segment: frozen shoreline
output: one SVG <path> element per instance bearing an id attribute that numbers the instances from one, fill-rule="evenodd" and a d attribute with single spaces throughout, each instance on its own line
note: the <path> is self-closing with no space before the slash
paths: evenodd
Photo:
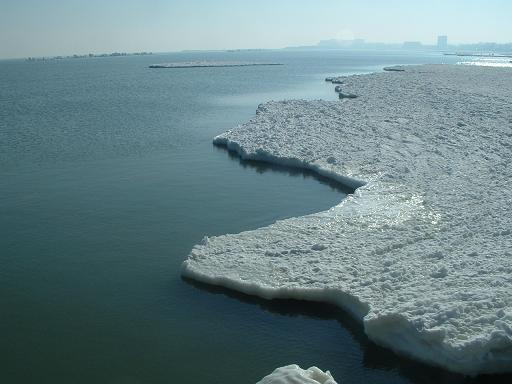
<path id="1" fill-rule="evenodd" d="M 347 77 L 343 86 L 360 97 L 342 102 L 312 101 L 271 102 L 261 105 L 252 120 L 215 138 L 214 142 L 237 152 L 242 158 L 306 168 L 358 189 L 354 194 L 327 211 L 281 221 L 257 230 L 210 238 L 194 248 L 184 264 L 183 274 L 194 279 L 266 298 L 290 298 L 329 302 L 340 306 L 362 320 L 367 336 L 381 345 L 428 363 L 466 374 L 512 371 L 512 187 L 512 167 L 510 154 L 512 150 L 512 77 L 509 69 L 429 65 L 405 67 L 398 71 Z"/>

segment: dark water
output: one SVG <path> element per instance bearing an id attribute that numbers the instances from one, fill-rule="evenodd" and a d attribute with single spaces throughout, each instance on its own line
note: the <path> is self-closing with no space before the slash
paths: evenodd
<path id="1" fill-rule="evenodd" d="M 285 98 L 335 98 L 332 86 L 322 81 L 325 75 L 373 71 L 390 64 L 447 61 L 449 57 L 368 52 L 248 52 L 244 53 L 197 53 L 42 62 L 1 61 L 0 71 L 0 383 L 252 383 L 279 366 L 295 362 L 305 366 L 316 365 L 329 370 L 343 383 L 376 382 L 462 382 L 462 378 L 400 358 L 368 342 L 360 326 L 344 313 L 331 307 L 298 302 L 261 300 L 183 280 L 179 268 L 192 246 L 205 236 L 237 232 L 264 226 L 278 219 L 323 210 L 339 202 L 345 196 L 342 188 L 303 172 L 251 163 L 243 163 L 210 144 L 213 136 L 249 119 L 261 101 Z M 202 59 L 281 62 L 283 66 L 157 70 L 147 68 L 148 64 Z"/>

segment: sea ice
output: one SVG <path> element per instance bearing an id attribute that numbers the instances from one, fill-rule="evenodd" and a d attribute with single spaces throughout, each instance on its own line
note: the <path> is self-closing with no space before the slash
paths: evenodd
<path id="1" fill-rule="evenodd" d="M 194 61 L 192 62 L 177 62 L 169 63 L 153 64 L 148 67 L 151 68 L 185 68 L 218 67 L 232 67 L 255 66 L 262 66 L 283 65 L 279 63 L 271 63 L 249 62 L 223 61 Z"/>
<path id="2" fill-rule="evenodd" d="M 311 367 L 306 370 L 301 369 L 298 365 L 293 364 L 287 366 L 281 367 L 274 370 L 271 374 L 266 376 L 256 384 L 337 384 L 331 375 L 329 371 L 324 372 L 316 367 Z"/>
<path id="3" fill-rule="evenodd" d="M 243 158 L 306 168 L 357 189 L 354 193 L 327 211 L 279 221 L 265 228 L 210 238 L 193 248 L 183 267 L 183 274 L 192 278 L 269 299 L 288 298 L 328 302 L 341 306 L 362 321 L 366 333 L 370 339 L 399 353 L 464 374 L 512 372 L 512 70 L 505 68 L 466 66 L 427 65 L 398 68 L 405 70 L 344 77 L 344 90 L 359 95 L 356 99 L 337 101 L 285 101 L 262 104 L 250 121 L 215 138 L 214 142 L 236 152 Z"/>
<path id="4" fill-rule="evenodd" d="M 468 61 L 463 61 L 456 64 L 467 65 L 483 66 L 494 67 L 507 67 L 512 68 L 512 62 L 510 58 L 504 57 L 491 58 L 483 57 L 477 57 L 472 60 Z"/>

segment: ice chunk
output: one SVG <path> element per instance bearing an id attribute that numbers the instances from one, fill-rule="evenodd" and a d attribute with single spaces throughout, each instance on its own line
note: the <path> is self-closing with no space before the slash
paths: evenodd
<path id="1" fill-rule="evenodd" d="M 331 375 L 329 371 L 324 372 L 320 369 L 316 367 L 311 367 L 305 370 L 300 368 L 297 364 L 293 364 L 287 366 L 281 367 L 274 370 L 270 375 L 266 376 L 256 384 L 336 384 L 336 382 Z"/>

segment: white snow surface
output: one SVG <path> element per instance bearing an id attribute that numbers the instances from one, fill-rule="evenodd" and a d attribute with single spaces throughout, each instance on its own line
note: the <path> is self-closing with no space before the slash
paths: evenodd
<path id="1" fill-rule="evenodd" d="M 271 374 L 266 376 L 256 384 L 337 384 L 331 375 L 329 371 L 324 372 L 320 369 L 316 367 L 311 367 L 306 370 L 302 369 L 296 364 L 281 367 L 274 370 Z"/>
<path id="2" fill-rule="evenodd" d="M 237 152 L 240 157 L 310 169 L 358 189 L 337 205 L 324 212 L 279 221 L 265 228 L 204 239 L 203 243 L 194 247 L 183 267 L 183 274 L 194 279 L 269 299 L 286 298 L 322 301 L 339 305 L 361 320 L 370 339 L 399 353 L 458 372 L 471 375 L 512 371 L 512 73 L 511 69 L 469 66 L 426 65 L 403 67 L 404 72 L 387 72 L 346 77 L 344 88 L 360 97 L 341 101 L 293 101 L 271 102 L 259 106 L 255 117 L 248 122 L 215 138 L 214 142 Z"/>

